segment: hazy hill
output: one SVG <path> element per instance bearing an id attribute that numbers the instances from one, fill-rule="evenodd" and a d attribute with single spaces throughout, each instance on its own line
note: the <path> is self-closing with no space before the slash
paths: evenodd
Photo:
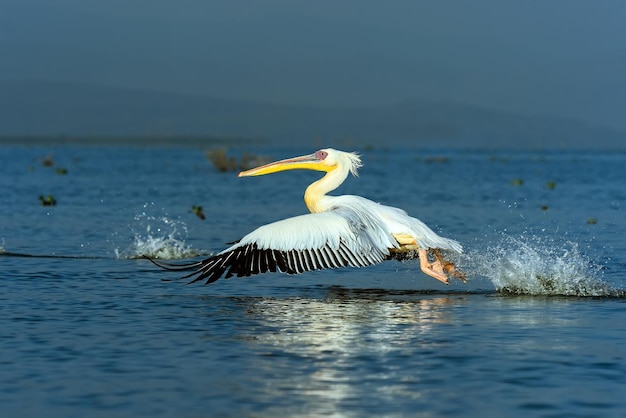
<path id="1" fill-rule="evenodd" d="M 461 104 L 430 102 L 416 100 L 385 106 L 341 108 L 285 105 L 236 101 L 207 97 L 66 83 L 38 82 L 0 82 L 0 136 L 158 136 L 199 135 L 256 138 L 274 142 L 333 144 L 339 141 L 357 144 L 375 144 L 415 146 L 440 145 L 483 147 L 562 148 L 625 148 L 626 133 L 574 120 L 535 116 L 524 116 Z"/>

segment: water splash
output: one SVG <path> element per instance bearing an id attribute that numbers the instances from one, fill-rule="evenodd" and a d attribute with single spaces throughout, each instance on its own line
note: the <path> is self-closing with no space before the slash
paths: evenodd
<path id="1" fill-rule="evenodd" d="M 115 254 L 117 258 L 131 259 L 146 256 L 157 259 L 178 259 L 194 257 L 203 254 L 185 243 L 188 231 L 186 224 L 182 221 L 172 219 L 166 215 L 162 216 L 153 216 L 142 213 L 135 216 L 133 225 L 130 228 L 134 236 L 132 243 L 125 250 L 115 249 Z"/>
<path id="2" fill-rule="evenodd" d="M 567 242 L 561 245 L 544 237 L 526 237 L 516 238 L 505 236 L 501 243 L 474 254 L 469 253 L 470 266 L 466 267 L 472 276 L 486 276 L 493 284 L 498 292 L 513 294 L 540 295 L 585 296 L 623 296 L 624 290 L 616 289 L 602 280 L 602 268 L 581 253 L 576 242 Z"/>

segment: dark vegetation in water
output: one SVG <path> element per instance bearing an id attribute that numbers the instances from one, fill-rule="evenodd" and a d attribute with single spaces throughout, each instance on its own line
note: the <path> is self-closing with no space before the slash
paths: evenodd
<path id="1" fill-rule="evenodd" d="M 56 174 L 60 175 L 64 175 L 68 174 L 68 169 L 64 167 L 58 166 L 57 166 L 55 161 L 52 155 L 49 154 L 40 161 L 42 166 L 48 168 L 52 168 L 56 166 L 55 171 Z M 31 172 L 34 168 L 31 167 Z"/>
<path id="2" fill-rule="evenodd" d="M 199 219 L 204 220 L 206 219 L 202 206 L 194 205 L 193 205 L 191 209 L 191 212 L 195 214 Z"/>
<path id="3" fill-rule="evenodd" d="M 252 153 L 244 152 L 241 155 L 239 159 L 238 159 L 233 156 L 228 154 L 228 149 L 224 148 L 216 148 L 206 151 L 206 156 L 208 159 L 218 171 L 225 172 L 241 171 L 256 167 L 271 162 L 271 160 L 267 157 L 257 155 Z"/>
<path id="4" fill-rule="evenodd" d="M 50 155 L 48 155 L 42 159 L 41 164 L 45 167 L 50 167 L 54 166 L 54 160 L 52 156 Z"/>
<path id="5" fill-rule="evenodd" d="M 46 195 L 48 196 L 40 195 L 39 198 L 40 204 L 43 206 L 56 206 L 57 202 L 56 198 L 51 194 Z M 54 168 L 56 164 L 52 155 L 49 154 L 40 160 L 42 166 L 48 169 Z M 61 167 L 56 167 L 54 172 L 58 175 L 67 175 L 68 173 L 67 168 Z M 35 169 L 31 166 L 28 171 L 32 171 Z"/>
<path id="6" fill-rule="evenodd" d="M 507 164 L 512 160 L 508 157 L 503 157 L 496 155 L 489 155 L 488 160 L 493 163 L 502 163 Z M 518 187 L 522 188 L 526 183 L 523 177 L 516 177 L 509 180 L 509 185 L 514 187 Z M 557 182 L 553 180 L 546 180 L 544 184 L 545 188 L 550 191 L 554 191 L 557 186 Z M 544 212 L 548 211 L 550 209 L 550 205 L 543 203 L 545 204 L 538 205 L 539 209 Z M 586 221 L 586 223 L 592 225 L 597 223 L 597 219 L 594 217 L 589 217 Z M 543 156 L 537 160 L 542 162 L 547 163 L 548 161 L 547 157 Z"/>
<path id="7" fill-rule="evenodd" d="M 42 206 L 56 206 L 57 202 L 53 195 L 48 195 L 46 196 L 40 195 L 39 198 L 40 201 Z"/>

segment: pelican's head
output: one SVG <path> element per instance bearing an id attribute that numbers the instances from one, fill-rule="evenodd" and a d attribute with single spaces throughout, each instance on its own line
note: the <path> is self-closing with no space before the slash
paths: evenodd
<path id="1" fill-rule="evenodd" d="M 271 163 L 239 173 L 239 177 L 264 175 L 287 170 L 300 169 L 304 169 L 329 172 L 339 168 L 343 169 L 347 172 L 350 171 L 354 176 L 358 175 L 357 171 L 362 165 L 359 155 L 355 153 L 336 150 L 331 148 L 327 148 L 308 155 L 286 159 Z"/>

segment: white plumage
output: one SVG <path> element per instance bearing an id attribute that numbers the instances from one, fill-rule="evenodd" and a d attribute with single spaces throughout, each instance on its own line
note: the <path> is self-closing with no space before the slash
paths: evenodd
<path id="1" fill-rule="evenodd" d="M 325 176 L 308 187 L 305 193 L 305 201 L 311 213 L 282 220 L 262 226 L 245 236 L 238 242 L 214 256 L 200 262 L 183 265 L 159 265 L 168 269 L 195 269 L 192 273 L 183 278 L 193 277 L 192 282 L 206 279 L 207 284 L 216 281 L 221 277 L 246 276 L 262 273 L 280 271 L 291 274 L 327 268 L 349 267 L 362 267 L 379 263 L 391 258 L 407 258 L 419 254 L 422 271 L 447 284 L 447 272 L 464 281 L 464 276 L 450 263 L 444 260 L 439 249 L 461 253 L 463 248 L 457 241 L 439 236 L 421 221 L 409 216 L 404 210 L 379 204 L 359 196 L 328 196 L 328 192 L 338 187 L 351 172 L 355 177 L 362 162 L 357 154 L 328 149 L 324 149 L 310 155 L 283 160 L 240 173 L 240 176 L 262 175 L 290 169 L 310 169 L 327 172 Z M 434 261 L 429 260 L 429 252 Z"/>

